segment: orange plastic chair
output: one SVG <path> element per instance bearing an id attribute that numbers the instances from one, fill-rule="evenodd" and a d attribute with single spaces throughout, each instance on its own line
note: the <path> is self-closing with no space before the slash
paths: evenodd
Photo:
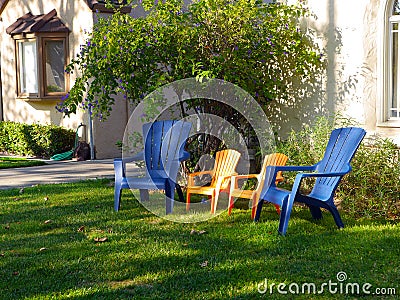
<path id="1" fill-rule="evenodd" d="M 191 194 L 197 194 L 208 195 L 211 200 L 211 213 L 214 214 L 216 210 L 217 206 L 218 199 L 220 192 L 224 192 L 229 193 L 230 187 L 230 182 L 231 176 L 236 174 L 235 169 L 239 161 L 241 154 L 235 150 L 229 149 L 227 150 L 223 150 L 216 153 L 216 156 L 213 170 L 207 171 L 195 172 L 188 175 L 187 196 L 186 209 L 189 210 L 190 208 L 190 202 Z M 212 178 L 209 186 L 199 186 L 195 185 L 195 177 L 198 176 L 204 175 L 209 174 Z"/>
<path id="2" fill-rule="evenodd" d="M 280 153 L 274 153 L 265 156 L 261 170 L 260 174 L 236 175 L 231 177 L 231 187 L 229 199 L 228 215 L 230 215 L 234 204 L 234 197 L 239 198 L 244 198 L 252 200 L 252 205 L 251 218 L 254 219 L 258 202 L 260 197 L 260 194 L 264 185 L 266 170 L 267 166 L 284 166 L 289 158 L 285 155 Z M 239 188 L 239 180 L 249 179 L 252 178 L 257 178 L 257 184 L 254 190 L 243 190 Z M 278 183 L 284 180 L 281 171 L 277 175 L 275 183 Z M 278 214 L 280 214 L 280 205 L 275 205 Z"/>

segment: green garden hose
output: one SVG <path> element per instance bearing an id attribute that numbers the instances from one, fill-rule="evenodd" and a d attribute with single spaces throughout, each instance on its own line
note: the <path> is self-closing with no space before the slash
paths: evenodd
<path id="1" fill-rule="evenodd" d="M 65 152 L 53 155 L 50 159 L 50 160 L 54 160 L 59 161 L 72 159 L 73 157 L 74 150 L 77 147 L 79 139 L 79 135 L 78 134 L 79 128 L 83 126 L 82 122 L 78 127 L 76 131 L 74 147 L 72 150 Z"/>

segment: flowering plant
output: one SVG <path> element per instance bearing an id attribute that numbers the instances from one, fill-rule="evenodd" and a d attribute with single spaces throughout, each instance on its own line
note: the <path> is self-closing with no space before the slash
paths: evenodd
<path id="1" fill-rule="evenodd" d="M 135 18 L 117 11 L 109 18 L 101 18 L 94 26 L 80 52 L 67 67 L 67 72 L 77 72 L 77 78 L 69 93 L 58 105 L 58 109 L 68 115 L 76 112 L 78 107 L 89 109 L 99 117 L 108 117 L 115 100 L 113 96 L 121 93 L 131 102 L 136 103 L 160 86 L 177 80 L 191 77 L 206 78 L 219 78 L 236 84 L 248 92 L 266 109 L 269 102 L 274 100 L 283 101 L 295 98 L 302 93 L 302 84 L 312 85 L 325 65 L 323 53 L 316 43 L 312 30 L 300 26 L 301 19 L 311 15 L 303 5 L 265 4 L 258 0 L 196 0 L 185 8 L 183 1 L 177 0 L 151 1 L 138 1 L 148 10 L 146 16 Z"/>

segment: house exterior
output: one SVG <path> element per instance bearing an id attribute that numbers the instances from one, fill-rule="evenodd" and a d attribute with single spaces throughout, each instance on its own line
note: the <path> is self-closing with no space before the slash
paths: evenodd
<path id="1" fill-rule="evenodd" d="M 106 8 L 102 1 L 92 0 L 66 1 L 55 0 L 43 1 L 13 0 L 0 0 L 0 61 L 1 75 L 0 120 L 30 123 L 55 124 L 69 128 L 76 129 L 80 123 L 86 125 L 80 135 L 81 139 L 89 141 L 89 118 L 88 113 L 81 111 L 67 119 L 55 109 L 56 105 L 73 84 L 75 77 L 64 72 L 66 66 L 76 54 L 80 52 L 80 45 L 85 42 L 85 31 L 90 31 L 99 16 L 104 18 L 113 11 Z M 113 114 L 107 123 L 102 123 L 94 118 L 93 123 L 93 135 L 97 158 L 117 157 L 121 153 L 114 143 L 121 140 L 128 117 L 127 105 L 123 104 L 115 107 Z M 130 6 L 121 6 L 124 13 L 134 13 Z"/>
<path id="2" fill-rule="evenodd" d="M 303 100 L 296 107 L 286 103 L 272 105 L 271 111 L 286 116 L 286 121 L 276 121 L 279 134 L 283 135 L 293 128 L 297 128 L 303 124 L 312 122 L 316 115 L 330 114 L 338 110 L 342 115 L 353 117 L 371 134 L 377 133 L 393 139 L 400 145 L 400 80 L 398 34 L 400 19 L 400 9 L 399 0 L 308 0 L 306 4 L 317 17 L 306 20 L 304 25 L 316 30 L 319 42 L 326 47 L 328 65 L 326 73 L 321 75 L 321 84 L 312 97 Z M 0 54 L 1 82 L 0 119 L 29 123 L 50 123 L 76 129 L 80 123 L 89 124 L 88 114 L 82 111 L 66 119 L 54 107 L 73 84 L 75 74 L 67 75 L 60 71 L 80 50 L 80 45 L 84 43 L 85 32 L 91 29 L 98 16 L 97 12 L 104 16 L 111 13 L 100 0 L 87 0 L 65 1 L 55 0 L 39 1 L 17 0 L 0 0 Z M 105 123 L 93 119 L 93 135 L 97 158 L 109 158 L 119 156 L 120 152 L 114 144 L 122 138 L 131 108 L 123 101 L 118 101 L 110 117 Z M 124 12 L 139 16 L 140 11 L 133 10 L 128 6 L 123 6 Z M 89 125 L 81 134 L 83 139 L 89 140 Z M 286 0 L 290 5 L 299 0 Z"/>

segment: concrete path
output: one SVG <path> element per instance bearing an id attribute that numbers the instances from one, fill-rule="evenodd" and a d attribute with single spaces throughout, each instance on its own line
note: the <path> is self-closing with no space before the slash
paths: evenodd
<path id="1" fill-rule="evenodd" d="M 0 189 L 20 188 L 39 184 L 58 183 L 71 182 L 89 179 L 106 178 L 114 178 L 113 158 L 108 160 L 99 160 L 76 162 L 78 161 L 49 161 L 47 165 L 35 167 L 4 169 L 0 169 Z"/>

